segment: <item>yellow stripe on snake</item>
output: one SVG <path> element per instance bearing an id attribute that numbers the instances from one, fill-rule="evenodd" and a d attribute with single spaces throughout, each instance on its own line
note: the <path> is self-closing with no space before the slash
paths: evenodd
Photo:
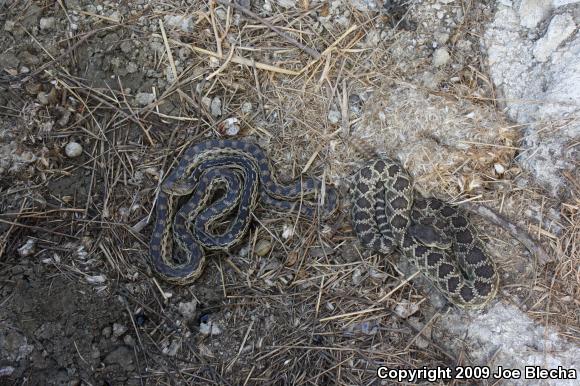
<path id="1" fill-rule="evenodd" d="M 269 160 L 263 150 L 256 144 L 240 140 L 217 139 L 202 142 L 187 149 L 176 168 L 163 183 L 157 199 L 157 215 L 150 243 L 150 256 L 153 269 L 160 277 L 174 284 L 189 284 L 199 277 L 203 270 L 205 259 L 205 250 L 227 250 L 240 242 L 248 231 L 251 215 L 258 202 L 288 211 L 299 211 L 301 215 L 312 218 L 316 215 L 317 205 L 311 201 L 321 192 L 322 184 L 318 179 L 305 177 L 287 185 L 279 184 L 272 174 Z M 326 218 L 336 210 L 338 202 L 336 189 L 328 185 L 325 190 L 325 201 L 321 209 L 322 217 Z M 217 226 L 220 221 L 229 222 L 224 232 Z"/>

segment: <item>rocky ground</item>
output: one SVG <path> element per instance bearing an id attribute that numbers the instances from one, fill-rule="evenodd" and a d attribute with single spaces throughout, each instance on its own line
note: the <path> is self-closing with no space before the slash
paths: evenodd
<path id="1" fill-rule="evenodd" d="M 580 62 L 580 4 L 567 0 L 430 1 L 364 0 L 240 0 L 235 3 L 187 1 L 0 1 L 0 384 L 185 384 L 377 384 L 376 367 L 413 368 L 466 365 L 580 369 L 580 270 L 580 177 L 578 173 Z M 291 180 L 303 173 L 316 176 L 340 189 L 340 212 L 327 223 L 306 221 L 260 206 L 245 242 L 229 254 L 211 253 L 203 276 L 191 286 L 172 286 L 153 276 L 147 260 L 157 186 L 188 146 L 205 138 L 233 135 L 250 138 L 266 149 L 281 180 Z M 479 216 L 471 216 L 499 267 L 502 285 L 497 297 L 485 310 L 468 312 L 447 307 L 440 295 L 397 254 L 382 256 L 360 248 L 349 225 L 348 178 L 365 160 L 353 144 L 362 142 L 401 161 L 414 177 L 419 191 L 459 204 L 467 202 L 488 206 L 527 233 L 547 256 L 525 247 L 504 229 Z M 566 384 L 561 381 L 510 380 L 507 384 Z"/>

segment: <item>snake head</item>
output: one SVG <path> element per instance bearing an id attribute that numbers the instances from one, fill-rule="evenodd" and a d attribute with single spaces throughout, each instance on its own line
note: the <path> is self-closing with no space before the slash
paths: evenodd
<path id="1" fill-rule="evenodd" d="M 432 247 L 440 249 L 450 249 L 452 244 L 450 239 L 441 231 L 434 227 L 428 225 L 422 224 L 413 224 L 407 229 L 410 235 L 421 243 L 426 246 Z"/>
<path id="2" fill-rule="evenodd" d="M 182 180 L 166 180 L 161 189 L 166 193 L 179 196 L 183 196 L 191 193 L 196 185 L 186 180 L 180 179 Z"/>

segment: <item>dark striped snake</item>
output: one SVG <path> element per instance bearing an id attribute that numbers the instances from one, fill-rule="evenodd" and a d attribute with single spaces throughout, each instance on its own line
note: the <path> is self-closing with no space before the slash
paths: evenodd
<path id="1" fill-rule="evenodd" d="M 286 185 L 279 184 L 272 173 L 269 160 L 263 150 L 256 144 L 244 140 L 215 139 L 202 142 L 187 149 L 176 167 L 163 183 L 157 198 L 156 211 L 157 215 L 150 243 L 150 257 L 153 270 L 166 281 L 176 284 L 189 284 L 199 277 L 203 270 L 205 259 L 205 250 L 228 250 L 240 242 L 247 232 L 252 213 L 259 202 L 286 211 L 296 211 L 309 218 L 314 218 L 317 212 L 316 196 L 320 195 L 323 185 L 321 181 L 310 177 L 304 177 Z M 326 185 L 321 214 L 325 219 L 335 211 L 338 203 L 336 189 Z"/>

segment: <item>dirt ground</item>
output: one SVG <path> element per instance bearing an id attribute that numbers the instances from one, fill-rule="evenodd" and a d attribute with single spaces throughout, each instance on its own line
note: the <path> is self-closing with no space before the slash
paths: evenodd
<path id="1" fill-rule="evenodd" d="M 375 375 L 377 366 L 415 368 L 471 364 L 468 354 L 451 350 L 431 335 L 431 325 L 445 310 L 440 299 L 419 276 L 410 276 L 396 254 L 386 257 L 363 250 L 349 225 L 348 178 L 364 160 L 347 138 L 359 138 L 406 162 L 422 192 L 458 203 L 467 200 L 485 203 L 523 227 L 554 260 L 541 263 L 504 230 L 474 218 L 499 266 L 502 284 L 498 298 L 527 312 L 531 318 L 558 330 L 562 337 L 579 342 L 580 254 L 576 244 L 580 230 L 578 184 L 565 199 L 550 197 L 515 162 L 521 128 L 505 119 L 486 71 L 478 37 L 494 11 L 490 2 L 406 1 L 237 1 L 257 14 L 257 18 L 225 4 L 191 1 L 73 1 L 3 1 L 0 9 L 0 384 L 110 385 L 123 384 L 381 384 Z M 153 275 L 148 262 L 148 244 L 154 219 L 154 203 L 159 183 L 190 144 L 232 132 L 255 141 L 266 149 L 281 180 L 290 181 L 303 173 L 319 177 L 340 190 L 340 212 L 328 222 L 307 221 L 261 206 L 246 239 L 230 254 L 211 252 L 202 278 L 189 286 L 172 286 Z M 272 26 L 285 31 L 286 37 L 273 32 Z"/>

